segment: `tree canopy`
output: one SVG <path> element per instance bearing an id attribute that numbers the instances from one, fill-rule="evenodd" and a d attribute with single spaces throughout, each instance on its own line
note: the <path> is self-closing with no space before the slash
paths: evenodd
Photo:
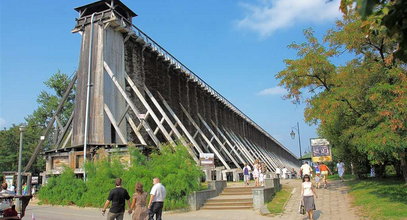
<path id="1" fill-rule="evenodd" d="M 25 118 L 25 122 L 17 125 L 13 124 L 10 128 L 6 129 L 0 131 L 0 150 L 3 154 L 0 158 L 0 172 L 7 171 L 17 171 L 17 167 L 19 143 L 20 134 L 19 130 L 19 126 L 24 124 L 26 128 L 23 134 L 23 142 L 22 165 L 24 166 L 30 158 L 42 134 L 41 132 L 51 118 L 57 107 L 59 102 L 68 86 L 70 80 L 68 75 L 59 71 L 54 74 L 44 83 L 47 87 L 47 91 L 44 90 L 40 92 L 37 99 L 38 107 L 33 113 Z M 73 110 L 74 93 L 72 92 L 65 103 L 62 114 L 58 115 L 61 123 L 65 123 L 68 119 Z M 44 170 L 44 160 L 40 155 L 31 169 L 32 172 L 37 173 Z M 53 135 L 50 135 L 43 148 L 45 150 L 50 148 L 53 143 Z"/>
<path id="2" fill-rule="evenodd" d="M 318 40 L 311 29 L 303 31 L 307 41 L 300 44 L 294 43 L 288 46 L 297 50 L 297 59 L 285 59 L 286 68 L 277 74 L 276 78 L 280 80 L 280 85 L 289 90 L 286 98 L 291 99 L 294 103 L 303 102 L 307 104 L 304 115 L 307 122 L 319 125 L 318 132 L 321 136 L 329 139 L 332 144 L 337 157 L 359 166 L 359 171 L 364 172 L 369 163 L 375 165 L 383 165 L 391 163 L 400 168 L 400 162 L 405 159 L 405 152 L 407 148 L 407 73 L 405 63 L 399 59 L 395 59 L 395 53 L 399 45 L 397 38 L 388 36 L 386 28 L 379 24 L 370 23 L 366 26 L 360 16 L 353 10 L 349 9 L 341 21 L 337 21 L 335 28 L 328 31 L 322 41 Z M 355 57 L 340 65 L 334 63 L 335 59 L 344 53 L 351 54 Z"/>

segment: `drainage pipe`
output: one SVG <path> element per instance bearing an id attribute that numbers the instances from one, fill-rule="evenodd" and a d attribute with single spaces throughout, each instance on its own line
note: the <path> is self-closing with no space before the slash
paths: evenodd
<path id="1" fill-rule="evenodd" d="M 87 83 L 86 105 L 85 114 L 85 118 L 84 139 L 84 155 L 83 166 L 85 165 L 86 161 L 87 146 L 88 138 L 88 130 L 89 124 L 88 126 L 89 121 L 90 101 L 90 96 L 91 78 L 92 62 L 93 42 L 93 36 L 94 24 L 93 26 L 95 12 L 91 15 L 91 19 L 90 26 L 91 24 L 90 37 L 89 49 L 88 60 Z M 85 182 L 86 180 L 86 171 L 84 166 L 83 168 L 83 176 Z"/>

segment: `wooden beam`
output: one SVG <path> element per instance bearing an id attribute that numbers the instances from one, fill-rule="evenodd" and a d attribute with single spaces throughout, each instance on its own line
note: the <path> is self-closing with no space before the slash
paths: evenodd
<path id="1" fill-rule="evenodd" d="M 59 114 L 62 109 L 64 104 L 68 97 L 76 81 L 77 77 L 77 73 L 75 73 L 64 94 L 53 116 L 49 122 L 42 136 L 43 136 L 47 137 L 53 124 L 55 120 L 55 117 Z M 34 151 L 29 161 L 24 169 L 24 172 L 27 172 L 31 167 L 33 163 L 37 157 L 40 150 L 46 138 L 45 139 L 41 139 L 34 150 Z"/>
<path id="2" fill-rule="evenodd" d="M 61 136 L 60 136 L 58 141 L 57 142 L 57 148 L 59 147 L 62 141 L 65 136 L 67 131 L 71 124 L 73 120 L 74 114 L 74 110 L 71 114 L 71 115 L 63 129 L 62 128 Z"/>
<path id="3" fill-rule="evenodd" d="M 202 131 L 196 123 L 192 118 L 185 108 L 184 108 L 182 104 L 180 102 L 181 109 L 182 109 L 184 113 L 192 124 L 197 130 L 200 134 L 201 136 L 206 142 L 210 147 L 213 152 L 214 152 L 217 157 L 228 170 L 231 169 L 230 166 L 229 166 L 221 155 L 209 140 Z"/>
<path id="4" fill-rule="evenodd" d="M 223 133 L 216 125 L 212 120 L 211 122 L 213 126 L 221 136 L 225 142 L 224 143 L 225 146 L 227 144 L 232 150 L 237 157 L 238 157 L 242 164 L 246 163 L 246 162 L 240 155 L 236 150 L 234 147 L 226 137 Z"/>
<path id="5" fill-rule="evenodd" d="M 106 71 L 123 97 L 124 97 L 127 103 L 135 114 L 139 121 L 143 121 L 139 118 L 140 112 L 136 107 L 129 97 L 127 95 L 123 88 L 121 87 L 119 83 L 115 77 L 113 73 L 106 62 L 104 62 L 104 67 Z M 141 123 L 150 137 L 156 145 L 160 148 L 161 148 L 161 144 L 157 137 L 154 135 L 152 130 L 147 121 L 144 121 Z"/>
<path id="6" fill-rule="evenodd" d="M 125 78 L 139 99 L 150 114 L 154 121 L 157 125 L 166 139 L 170 144 L 174 146 L 176 145 L 174 141 L 170 136 L 162 124 L 162 123 L 158 118 L 150 106 L 136 86 L 130 77 L 125 72 Z"/>
<path id="7" fill-rule="evenodd" d="M 104 110 L 108 117 L 111 123 L 115 129 L 117 133 L 123 144 L 127 144 L 127 141 L 123 134 L 122 134 L 118 125 L 114 117 L 109 108 L 105 103 L 104 106 Z"/>
<path id="8" fill-rule="evenodd" d="M 172 109 L 165 100 L 159 92 L 158 94 L 164 106 L 170 114 L 174 119 L 184 133 L 195 148 L 199 153 L 203 153 L 202 149 L 200 147 L 196 141 L 195 139 L 195 135 L 193 136 L 191 136 L 190 132 L 189 132 L 178 117 Z"/>
<path id="9" fill-rule="evenodd" d="M 229 158 L 230 158 L 237 168 L 241 169 L 240 165 L 237 162 L 234 157 L 230 154 L 225 145 L 222 144 L 222 143 L 210 127 L 202 117 L 199 113 L 197 114 L 199 118 L 202 122 L 206 128 L 213 136 L 213 137 L 220 146 L 224 151 Z"/>
<path id="10" fill-rule="evenodd" d="M 139 131 L 139 129 L 135 124 L 131 117 L 127 115 L 126 118 L 127 116 L 127 121 L 128 121 L 131 127 L 140 141 L 142 145 L 147 145 L 147 144 Z M 142 126 L 142 123 L 140 123 L 140 126 Z"/>

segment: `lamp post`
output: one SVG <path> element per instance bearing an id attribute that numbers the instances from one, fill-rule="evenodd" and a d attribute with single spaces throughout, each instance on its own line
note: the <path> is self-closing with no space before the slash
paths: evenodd
<path id="1" fill-rule="evenodd" d="M 23 125 L 19 127 L 20 135 L 19 155 L 18 162 L 18 170 L 17 187 L 17 195 L 21 195 L 21 184 L 22 180 L 21 179 L 22 157 L 23 141 L 23 133 L 25 130 L 25 125 L 24 127 Z"/>
<path id="2" fill-rule="evenodd" d="M 297 122 L 297 128 L 293 127 L 292 126 L 292 131 L 290 133 L 291 138 L 293 139 L 295 138 L 295 134 L 294 130 L 297 130 L 298 134 L 299 147 L 300 151 L 300 160 L 302 163 L 302 154 L 301 143 L 300 130 L 299 126 L 299 122 Z"/>

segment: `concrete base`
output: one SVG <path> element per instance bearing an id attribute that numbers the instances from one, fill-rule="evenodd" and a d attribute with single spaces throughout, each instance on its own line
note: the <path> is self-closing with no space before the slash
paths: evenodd
<path id="1" fill-rule="evenodd" d="M 208 199 L 218 196 L 223 190 L 226 186 L 227 184 L 225 180 L 220 180 L 222 181 L 211 181 L 207 184 L 209 189 L 200 191 L 195 191 L 190 195 L 188 197 L 188 202 L 191 210 L 199 210 L 204 204 Z"/>
<path id="2" fill-rule="evenodd" d="M 265 184 L 264 188 L 255 188 L 252 190 L 253 194 L 253 208 L 257 210 L 262 208 L 267 203 L 272 200 L 272 199 L 276 192 L 280 191 L 281 189 L 280 179 L 276 178 L 270 179 L 272 178 L 265 178 Z"/>

